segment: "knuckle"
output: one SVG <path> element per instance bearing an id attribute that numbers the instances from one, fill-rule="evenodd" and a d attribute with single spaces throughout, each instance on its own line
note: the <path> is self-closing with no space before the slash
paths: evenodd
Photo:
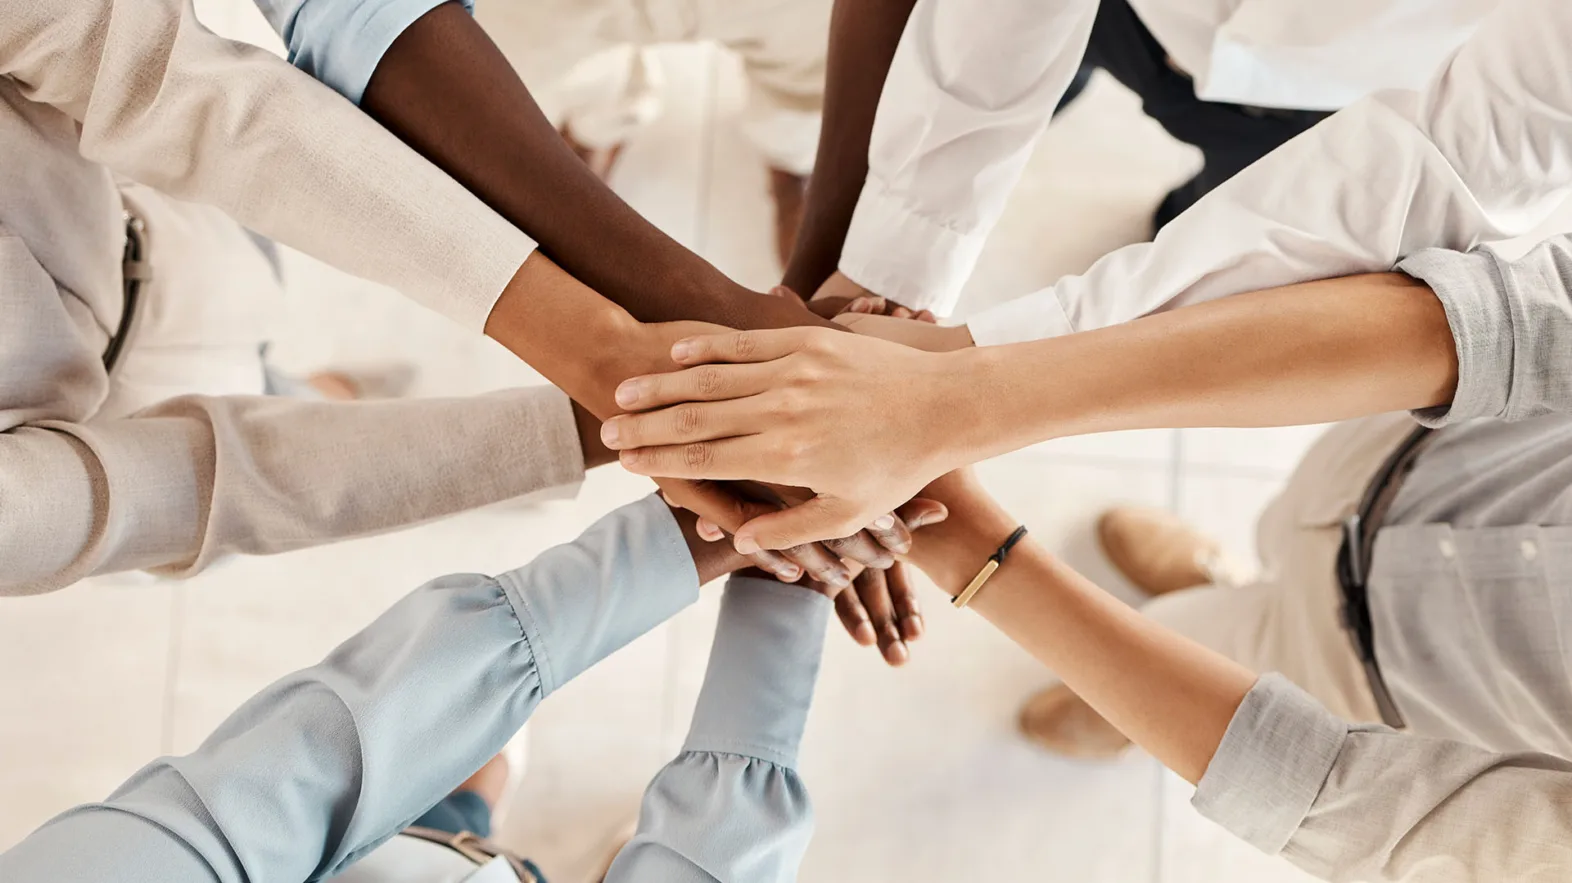
<path id="1" fill-rule="evenodd" d="M 713 448 L 710 444 L 703 442 L 695 442 L 683 446 L 682 450 L 685 462 L 688 467 L 696 469 L 708 466 L 713 460 Z"/>
<path id="2" fill-rule="evenodd" d="M 715 396 L 721 393 L 724 385 L 723 376 L 720 370 L 712 366 L 706 366 L 695 371 L 693 378 L 697 392 L 704 396 Z"/>
<path id="3" fill-rule="evenodd" d="M 744 360 L 752 357 L 758 350 L 758 342 L 756 336 L 748 332 L 738 332 L 733 339 L 733 349 L 736 356 Z"/>
<path id="4" fill-rule="evenodd" d="M 679 437 L 690 436 L 698 431 L 703 421 L 701 409 L 691 404 L 683 404 L 673 409 L 672 414 L 673 427 Z"/>

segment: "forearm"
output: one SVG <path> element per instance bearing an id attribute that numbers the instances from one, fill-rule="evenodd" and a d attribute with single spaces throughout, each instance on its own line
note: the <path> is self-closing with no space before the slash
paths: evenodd
<path id="1" fill-rule="evenodd" d="M 762 328 L 821 323 L 817 318 L 789 300 L 759 297 L 738 285 L 643 219 L 590 172 L 565 144 L 499 49 L 461 6 L 447 2 L 421 17 L 396 39 L 376 67 L 360 103 L 363 109 L 524 231 L 529 232 L 560 267 L 645 322 L 693 319 L 735 327 Z"/>
<path id="2" fill-rule="evenodd" d="M 867 174 L 870 137 L 883 86 L 902 33 L 917 0 L 837 0 L 831 21 L 825 102 L 819 147 L 797 243 L 785 276 L 784 285 L 805 296 L 812 294 L 836 269 L 845 237 Z"/>
<path id="3" fill-rule="evenodd" d="M 1115 430 L 1158 427 L 1294 425 L 1332 421 L 1381 412 L 1430 407 L 1450 401 L 1458 380 L 1457 354 L 1444 309 L 1428 287 L 1400 274 L 1374 274 L 1300 284 L 1242 295 L 1146 317 L 1117 326 L 1030 343 L 967 350 L 950 356 L 977 376 L 977 420 L 959 423 L 968 434 L 961 460 L 969 462 L 1049 438 Z"/>
<path id="4" fill-rule="evenodd" d="M 1200 780 L 1255 676 L 1242 667 L 1148 620 L 1060 562 L 1028 537 L 1020 543 L 969 606 L 1060 676 L 1068 686 L 1140 746 L 1192 783 Z M 911 556 L 947 593 L 957 594 L 1017 524 L 979 491 L 961 498 L 939 497 L 951 508 L 949 521 L 928 531 Z"/>

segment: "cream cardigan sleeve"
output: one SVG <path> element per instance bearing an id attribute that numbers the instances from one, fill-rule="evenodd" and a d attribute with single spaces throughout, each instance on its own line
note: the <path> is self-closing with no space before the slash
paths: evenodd
<path id="1" fill-rule="evenodd" d="M 537 387 L 472 398 L 336 403 L 257 397 L 180 397 L 120 420 L 90 420 L 108 385 L 101 359 L 68 314 L 67 299 L 21 238 L 0 225 L 0 453 L 0 595 L 48 592 L 94 574 L 137 568 L 185 576 L 224 553 L 274 553 L 397 528 L 580 479 L 584 467 L 569 399 L 552 387 Z"/>
<path id="2" fill-rule="evenodd" d="M 499 293 L 535 247 L 531 240 L 337 94 L 266 51 L 219 38 L 199 24 L 188 0 L 0 0 L 0 74 L 16 80 L 27 99 L 55 106 L 79 121 L 81 154 L 121 174 L 182 199 L 218 206 L 248 227 L 352 273 L 388 285 L 466 326 L 480 331 Z"/>

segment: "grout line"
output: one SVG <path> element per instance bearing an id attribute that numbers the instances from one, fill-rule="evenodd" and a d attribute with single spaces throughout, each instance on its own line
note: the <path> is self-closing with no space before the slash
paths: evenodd
<path id="1" fill-rule="evenodd" d="M 169 638 L 163 701 L 160 743 L 160 753 L 166 756 L 174 755 L 174 743 L 177 694 L 184 634 L 187 585 L 175 584 L 171 593 Z"/>

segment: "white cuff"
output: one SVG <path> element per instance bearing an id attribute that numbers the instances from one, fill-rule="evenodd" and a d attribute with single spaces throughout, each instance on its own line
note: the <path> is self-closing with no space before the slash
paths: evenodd
<path id="1" fill-rule="evenodd" d="M 1051 287 L 1012 300 L 986 310 L 970 318 L 966 324 L 975 343 L 979 346 L 1001 345 L 1050 338 L 1072 333 L 1076 330 Z"/>
<path id="2" fill-rule="evenodd" d="M 958 302 L 963 284 L 972 275 L 986 236 L 957 230 L 916 212 L 870 177 L 863 189 L 842 249 L 839 269 L 845 276 L 872 292 L 894 300 L 914 310 L 928 309 L 941 316 L 950 315 Z"/>

